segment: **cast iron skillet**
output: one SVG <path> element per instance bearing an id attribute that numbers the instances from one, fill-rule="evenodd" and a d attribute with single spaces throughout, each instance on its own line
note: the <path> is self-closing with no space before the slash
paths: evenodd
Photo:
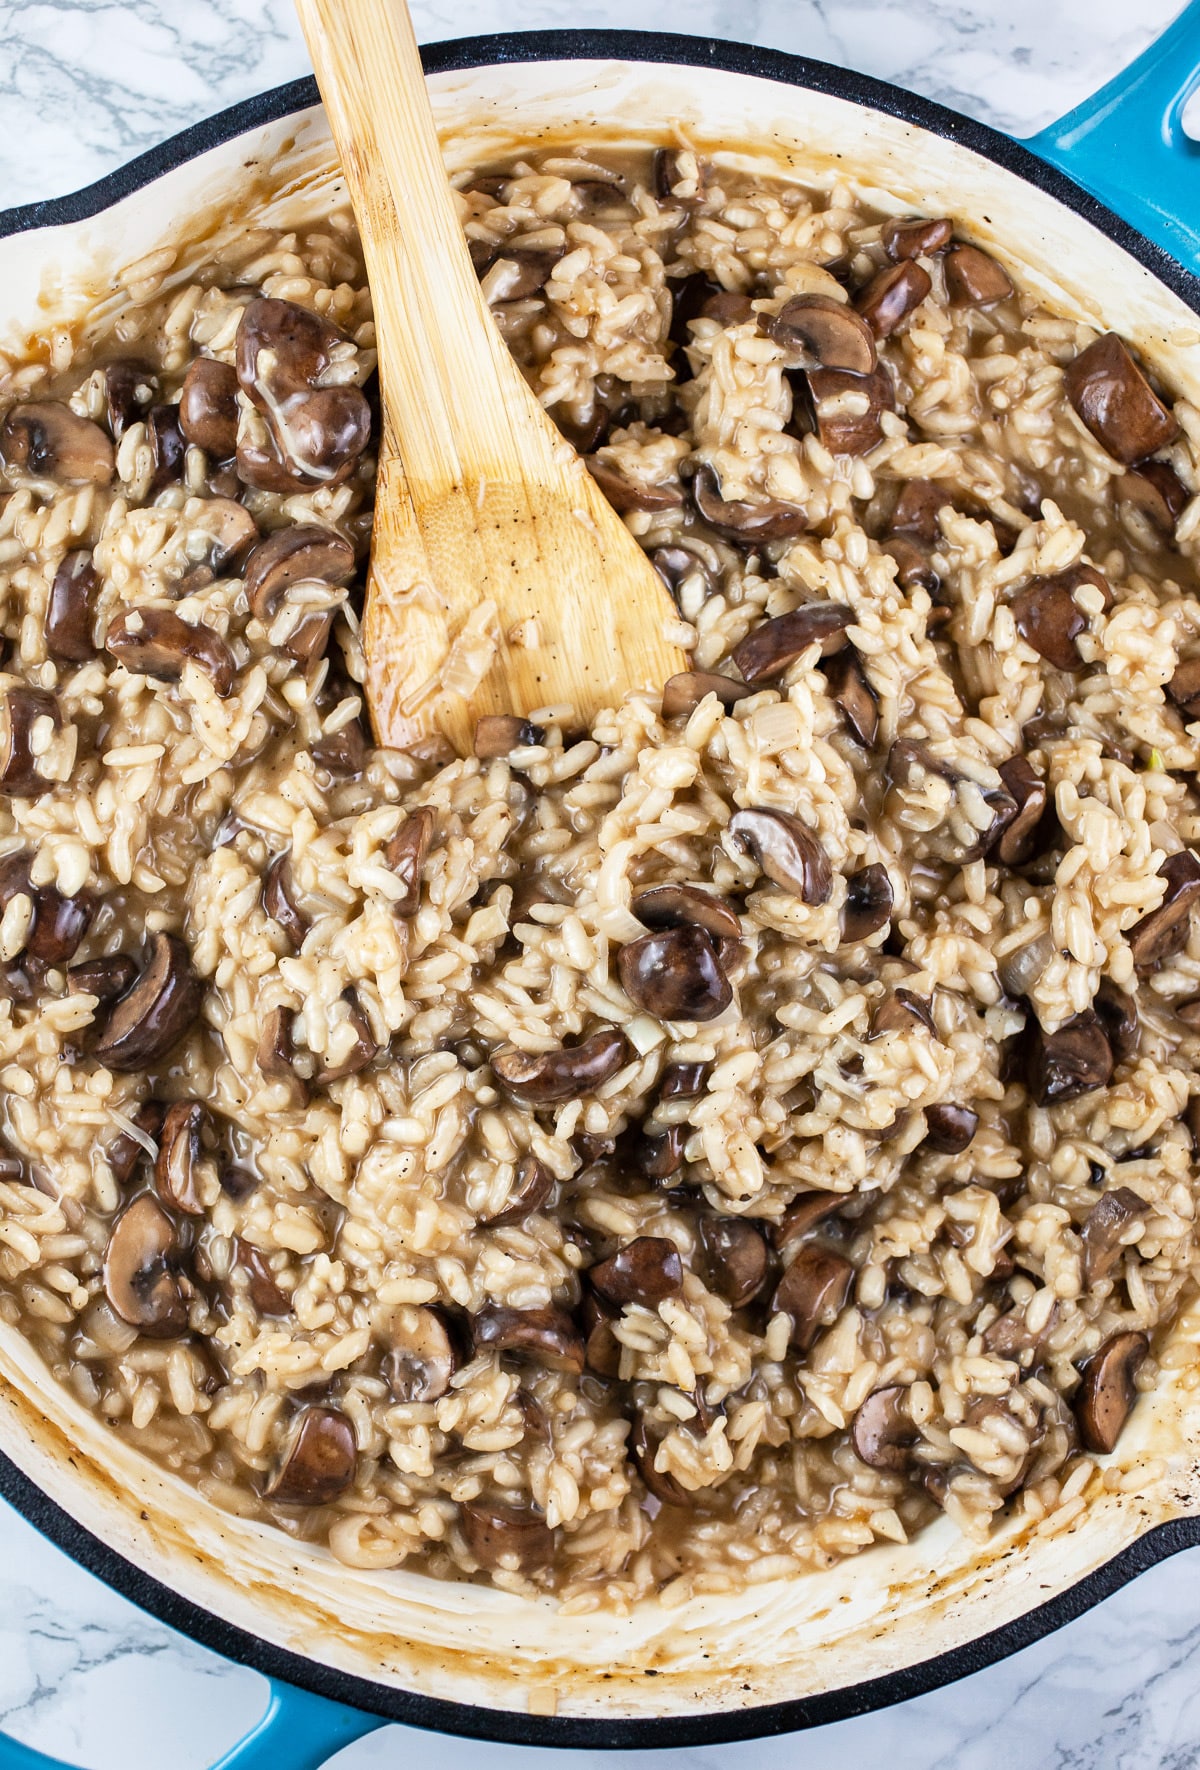
<path id="1" fill-rule="evenodd" d="M 518 1744 L 624 1749 L 707 1745 L 819 1726 L 908 1700 L 996 1662 L 1069 1622 L 1153 1565 L 1200 1542 L 1200 1516 L 1161 1525 L 1061 1595 L 963 1646 L 889 1675 L 800 1700 L 711 1715 L 614 1720 L 543 1717 L 471 1706 L 386 1687 L 321 1665 L 234 1628 L 134 1567 L 51 1501 L 11 1462 L 0 1455 L 0 1494 L 69 1556 L 142 1608 L 211 1649 L 268 1675 L 272 1696 L 265 1716 L 214 1770 L 316 1770 L 338 1749 L 390 1720 L 455 1734 Z M 1200 237 L 1186 217 L 1200 218 L 1200 146 L 1184 135 L 1181 112 L 1200 79 L 1200 0 L 1192 0 L 1178 20 L 1134 64 L 1082 105 L 1026 145 L 890 84 L 780 52 L 685 36 L 605 30 L 513 33 L 433 45 L 422 51 L 428 73 L 518 62 L 608 59 L 728 70 L 839 97 L 962 144 L 1044 191 L 1102 231 L 1200 314 Z M 0 237 L 85 220 L 208 149 L 318 103 L 316 84 L 306 77 L 244 102 L 184 132 L 78 193 L 0 213 Z M 0 1770 L 70 1770 L 69 1766 L 0 1736 Z"/>

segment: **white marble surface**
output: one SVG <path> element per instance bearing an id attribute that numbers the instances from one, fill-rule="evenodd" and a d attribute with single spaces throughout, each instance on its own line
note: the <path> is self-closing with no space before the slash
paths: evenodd
<path id="1" fill-rule="evenodd" d="M 1200 1763 L 1200 1550 L 1161 1566 L 1058 1635 L 971 1679 L 893 1710 L 776 1741 L 675 1753 L 626 1755 L 658 1770 L 825 1770 L 886 1761 L 889 1770 L 1187 1770 Z M 1177 0 L 934 0 L 529 0 L 522 9 L 510 0 L 414 0 L 419 35 L 425 40 L 464 35 L 466 21 L 481 29 L 598 25 L 687 30 L 793 50 L 890 78 L 1021 134 L 1031 132 L 1077 101 L 1129 60 L 1177 10 Z M 0 0 L 0 208 L 77 188 L 202 116 L 307 69 L 289 0 Z M 264 1701 L 262 1681 L 181 1639 L 106 1590 L 0 1505 L 0 1727 L 44 1751 L 90 1770 L 204 1770 L 252 1721 Z M 412 1735 L 394 1727 L 350 1747 L 336 1761 L 339 1770 L 384 1770 L 411 1755 L 425 1770 L 533 1770 L 533 1753 Z M 556 1760 L 569 1770 L 613 1761 L 597 1753 L 568 1753 Z"/>

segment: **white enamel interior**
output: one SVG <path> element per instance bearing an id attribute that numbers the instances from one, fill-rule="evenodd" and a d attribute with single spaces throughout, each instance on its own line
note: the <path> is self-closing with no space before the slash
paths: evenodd
<path id="1" fill-rule="evenodd" d="M 217 1616 L 295 1652 L 383 1683 L 489 1707 L 587 1717 L 644 1717 L 752 1706 L 840 1688 L 927 1660 L 1009 1622 L 1075 1584 L 1156 1524 L 1200 1510 L 1200 1409 L 1190 1403 L 1185 1369 L 1137 1408 L 1113 1462 L 1128 1473 L 1128 1492 L 1106 1492 L 1062 1535 L 1024 1538 L 1011 1526 L 981 1553 L 943 1522 L 906 1548 L 880 1548 L 827 1572 L 670 1609 L 648 1602 L 629 1615 L 559 1616 L 551 1603 L 532 1604 L 477 1587 L 444 1585 L 406 1572 L 351 1572 L 322 1552 L 211 1510 L 187 1486 L 140 1459 L 56 1387 L 18 1336 L 0 1330 L 0 1448 L 69 1513 L 131 1561 Z M 1200 399 L 1200 321 L 1134 261 L 1060 204 L 961 146 L 842 100 L 718 70 L 567 61 L 443 74 L 432 82 L 449 160 L 457 167 L 493 157 L 537 136 L 653 140 L 678 120 L 705 146 L 737 144 L 737 158 L 820 181 L 849 176 L 882 207 L 954 212 L 1049 302 L 1103 321 L 1137 342 L 1178 388 Z M 7 347 L 63 318 L 98 323 L 116 298 L 121 268 L 167 242 L 180 241 L 178 276 L 246 213 L 282 227 L 343 199 L 321 113 L 311 110 L 243 136 L 178 169 L 90 221 L 0 241 L 0 346 Z M 1195 1347 L 1199 1313 L 1178 1323 L 1172 1344 Z"/>

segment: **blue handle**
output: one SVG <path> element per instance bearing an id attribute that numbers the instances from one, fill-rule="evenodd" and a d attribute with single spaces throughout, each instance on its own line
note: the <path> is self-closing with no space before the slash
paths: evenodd
<path id="1" fill-rule="evenodd" d="M 213 1770 L 320 1770 L 330 1757 L 350 1743 L 384 1725 L 379 1718 L 273 1680 L 267 1710 L 252 1730 L 221 1758 Z M 74 1770 L 70 1766 L 0 1734 L 0 1770 Z"/>
<path id="2" fill-rule="evenodd" d="M 1141 56 L 1087 100 L 1025 143 L 1033 152 L 1059 168 L 1192 272 L 1200 273 L 1200 145 L 1184 133 L 1181 113 L 1200 80 L 1200 0 L 1191 0 L 1176 20 Z"/>

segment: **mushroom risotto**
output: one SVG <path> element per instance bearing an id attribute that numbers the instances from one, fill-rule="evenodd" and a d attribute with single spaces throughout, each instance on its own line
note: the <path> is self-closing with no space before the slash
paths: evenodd
<path id="1" fill-rule="evenodd" d="M 695 667 L 580 728 L 569 705 L 479 722 L 473 756 L 372 749 L 362 710 L 359 624 L 378 426 L 369 295 L 348 217 L 282 237 L 254 232 L 187 282 L 158 254 L 106 332 L 50 335 L 30 360 L 3 365 L 0 733 L 0 1312 L 112 1429 L 229 1510 L 328 1546 L 344 1562 L 553 1590 L 575 1607 L 766 1580 L 917 1531 L 941 1511 L 979 1537 L 1004 1509 L 1047 1531 L 1071 1522 L 1102 1475 L 1195 1267 L 1200 1075 L 1200 602 L 1196 598 L 1198 413 L 1158 387 L 1130 344 L 1039 307 L 957 219 L 881 217 L 854 196 L 734 173 L 681 147 L 636 156 L 539 154 L 459 181 L 461 213 L 487 301 L 531 384 L 670 586 Z"/>

